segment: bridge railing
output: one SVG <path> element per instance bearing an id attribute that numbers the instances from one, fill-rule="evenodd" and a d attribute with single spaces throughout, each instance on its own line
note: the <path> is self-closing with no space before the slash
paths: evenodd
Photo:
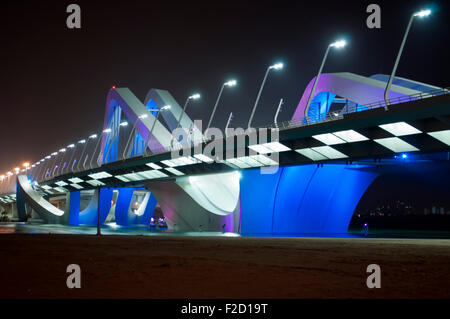
<path id="1" fill-rule="evenodd" d="M 385 100 L 378 101 L 363 105 L 354 104 L 354 105 L 344 107 L 341 111 L 331 112 L 324 114 L 319 114 L 298 119 L 289 120 L 277 123 L 273 123 L 262 127 L 263 128 L 279 128 L 280 130 L 285 129 L 293 128 L 301 126 L 306 126 L 324 122 L 342 119 L 344 115 L 361 111 L 379 108 L 384 108 L 388 110 L 390 106 L 397 104 L 443 95 L 450 94 L 450 87 L 422 92 L 411 95 L 405 95 L 389 99 L 387 104 Z"/>

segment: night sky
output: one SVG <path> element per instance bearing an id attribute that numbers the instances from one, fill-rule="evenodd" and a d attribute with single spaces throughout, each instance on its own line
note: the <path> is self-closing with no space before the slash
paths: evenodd
<path id="1" fill-rule="evenodd" d="M 271 1 L 267 0 L 213 1 L 58 1 L 1 1 L 0 29 L 2 46 L 0 53 L 1 76 L 0 174 L 2 174 L 25 161 L 35 162 L 54 151 L 100 130 L 102 126 L 107 92 L 112 85 L 130 88 L 141 101 L 150 88 L 168 89 L 181 106 L 189 94 L 196 92 L 203 94 L 201 101 L 190 104 L 188 112 L 192 119 L 208 119 L 221 84 L 232 77 L 238 81 L 238 86 L 225 92 L 213 125 L 223 129 L 230 110 L 236 115 L 232 127 L 245 127 L 266 68 L 278 60 L 285 64 L 284 70 L 270 73 L 254 122 L 256 126 L 271 123 L 280 97 L 287 101 L 279 120 L 289 120 L 307 84 L 317 72 L 327 44 L 344 36 L 348 42 L 346 49 L 331 51 L 323 72 L 351 72 L 367 76 L 377 73 L 390 73 L 410 15 L 415 11 L 425 8 L 428 1 Z M 413 25 L 396 75 L 440 86 L 449 86 L 449 3 L 440 0 L 432 2 L 433 14 L 424 20 L 417 19 Z M 368 29 L 366 25 L 366 6 L 374 2 L 381 6 L 382 29 Z M 74 2 L 81 6 L 81 29 L 67 29 L 66 24 L 66 6 Z"/>

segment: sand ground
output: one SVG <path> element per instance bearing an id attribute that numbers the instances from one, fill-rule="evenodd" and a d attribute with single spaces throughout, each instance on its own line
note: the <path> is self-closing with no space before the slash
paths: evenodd
<path id="1" fill-rule="evenodd" d="M 276 238 L 141 236 L 120 236 L 9 234 L 0 236 L 0 298 L 450 298 L 450 240 L 424 239 L 315 238 Z M 368 289 L 366 285 L 366 266 L 375 263 L 381 266 L 381 289 Z M 78 264 L 81 268 L 81 289 L 68 289 L 66 285 L 66 267 L 70 264 Z"/>

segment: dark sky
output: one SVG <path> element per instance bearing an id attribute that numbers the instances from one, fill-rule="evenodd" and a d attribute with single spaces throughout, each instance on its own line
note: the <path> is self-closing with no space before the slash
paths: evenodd
<path id="1" fill-rule="evenodd" d="M 254 120 L 256 126 L 271 122 L 279 99 L 284 97 L 286 104 L 278 119 L 286 120 L 290 118 L 308 82 L 317 72 L 326 47 L 332 41 L 344 35 L 349 43 L 345 50 L 330 52 L 324 72 L 339 72 L 346 71 L 368 76 L 377 73 L 390 73 L 410 14 L 425 7 L 425 1 L 271 1 L 267 0 L 213 1 L 63 1 L 16 1 L 1 1 L 0 32 L 2 47 L 0 51 L 1 83 L 0 168 L 1 175 L 26 160 L 34 162 L 46 155 L 101 129 L 103 122 L 106 94 L 112 85 L 129 87 L 142 101 L 150 88 L 168 89 L 181 105 L 191 92 L 202 93 L 201 101 L 190 104 L 188 112 L 193 119 L 208 119 L 220 86 L 227 79 L 236 78 L 240 86 L 225 92 L 213 126 L 223 128 L 230 110 L 235 114 L 234 127 L 245 126 L 267 66 L 279 60 L 285 63 L 283 71 L 271 73 Z M 449 86 L 449 3 L 438 0 L 432 3 L 433 16 L 414 22 L 396 75 L 440 86 Z M 66 24 L 66 8 L 71 2 L 81 5 L 82 30 L 67 29 Z M 367 17 L 366 8 L 370 2 L 381 5 L 382 29 L 367 29 L 365 22 Z"/>

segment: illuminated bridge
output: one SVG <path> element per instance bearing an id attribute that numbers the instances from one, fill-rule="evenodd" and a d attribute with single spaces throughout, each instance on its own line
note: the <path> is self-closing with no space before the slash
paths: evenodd
<path id="1" fill-rule="evenodd" d="M 171 230 L 201 230 L 239 232 L 243 234 L 345 233 L 357 204 L 367 189 L 378 176 L 407 167 L 424 167 L 450 164 L 450 90 L 398 77 L 394 79 L 387 104 L 383 98 L 388 76 L 378 74 L 370 77 L 347 73 L 321 74 L 309 106 L 308 101 L 315 78 L 307 86 L 291 120 L 244 132 L 235 132 L 221 138 L 204 135 L 201 126 L 191 120 L 167 90 L 151 89 L 142 103 L 128 88 L 113 88 L 108 92 L 103 129 L 43 158 L 26 169 L 3 176 L 0 185 L 0 204 L 21 222 L 36 216 L 46 222 L 73 225 L 96 225 L 99 213 L 101 223 L 112 222 L 124 226 L 149 224 L 156 207 L 161 210 Z M 181 139 L 171 133 L 179 126 L 184 134 Z"/>

